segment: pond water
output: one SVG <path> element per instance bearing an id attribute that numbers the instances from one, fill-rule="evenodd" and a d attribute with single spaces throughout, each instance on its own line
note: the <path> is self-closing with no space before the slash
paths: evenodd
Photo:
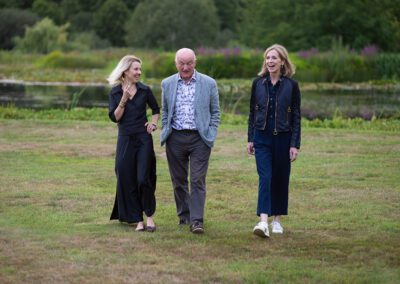
<path id="1" fill-rule="evenodd" d="M 364 119 L 370 119 L 374 116 L 379 118 L 400 117 L 400 92 L 395 90 L 354 90 L 344 89 L 342 90 L 322 90 L 302 91 L 302 116 L 310 119 L 317 118 L 331 118 L 335 113 L 339 113 L 344 117 L 360 117 Z M 97 107 L 108 107 L 108 94 L 111 87 L 104 85 L 69 85 L 29 84 L 3 83 L 0 84 L 0 105 L 4 106 L 11 105 L 20 108 L 42 109 L 57 108 L 68 109 L 75 106 L 88 108 Z M 240 87 L 224 83 L 219 87 L 221 109 L 226 113 L 248 114 L 250 86 Z M 159 84 L 151 85 L 158 102 L 161 104 L 161 90 Z"/>

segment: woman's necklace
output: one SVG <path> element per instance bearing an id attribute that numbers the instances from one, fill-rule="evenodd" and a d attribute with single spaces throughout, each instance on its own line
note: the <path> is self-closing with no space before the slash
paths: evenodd
<path id="1" fill-rule="evenodd" d="M 135 95 L 137 91 L 136 85 L 134 88 L 132 85 L 132 89 L 130 93 L 129 99 L 132 100 Z"/>

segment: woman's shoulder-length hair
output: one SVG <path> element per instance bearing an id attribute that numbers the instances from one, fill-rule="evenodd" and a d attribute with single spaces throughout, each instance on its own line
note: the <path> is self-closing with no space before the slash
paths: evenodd
<path id="1" fill-rule="evenodd" d="M 114 69 L 108 77 L 107 80 L 110 84 L 114 86 L 122 83 L 123 81 L 123 75 L 126 70 L 128 70 L 133 62 L 139 62 L 141 65 L 142 63 L 141 59 L 133 55 L 127 55 L 122 58 Z"/>
<path id="2" fill-rule="evenodd" d="M 284 63 L 281 69 L 281 75 L 291 78 L 295 73 L 295 67 L 291 61 L 289 57 L 288 53 L 285 47 L 281 45 L 278 44 L 274 44 L 267 48 L 264 53 L 263 58 L 264 58 L 263 62 L 262 67 L 258 75 L 262 77 L 266 76 L 268 73 L 266 58 L 267 54 L 272 50 L 274 50 L 278 53 L 280 58 Z"/>

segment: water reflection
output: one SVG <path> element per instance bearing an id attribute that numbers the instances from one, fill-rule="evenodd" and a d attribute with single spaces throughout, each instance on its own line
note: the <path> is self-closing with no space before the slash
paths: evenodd
<path id="1" fill-rule="evenodd" d="M 366 119 L 370 119 L 374 116 L 379 117 L 393 117 L 400 118 L 400 96 L 399 91 L 355 90 L 328 90 L 318 91 L 302 91 L 302 116 L 310 119 L 317 118 L 331 118 L 334 114 L 338 112 L 345 117 L 360 117 Z M 32 85 L 9 83 L 0 83 L 0 105 L 12 105 L 22 108 L 44 109 L 55 108 L 69 109 L 72 106 L 91 108 L 92 107 L 108 107 L 108 94 L 111 88 L 107 85 Z M 250 86 L 242 86 L 224 83 L 219 85 L 220 101 L 222 110 L 226 113 L 247 114 L 249 106 Z M 158 101 L 161 106 L 161 91 L 159 83 L 151 85 L 151 87 Z"/>
<path id="2" fill-rule="evenodd" d="M 108 104 L 108 93 L 110 89 L 108 86 L 98 85 L 83 86 L 69 85 L 28 85 L 18 84 L 2 83 L 0 86 L 0 105 L 13 105 L 19 108 L 46 109 L 55 108 L 60 108 L 67 109 L 78 99 L 76 107 L 106 107 Z"/>
<path id="3" fill-rule="evenodd" d="M 328 90 L 324 91 L 308 91 L 303 94 L 302 110 L 309 119 L 331 117 L 336 113 L 338 113 L 345 117 L 351 117 L 349 118 L 360 117 L 369 120 L 373 117 L 382 118 L 400 118 L 400 93 L 393 90 L 389 91 L 379 90 Z"/>

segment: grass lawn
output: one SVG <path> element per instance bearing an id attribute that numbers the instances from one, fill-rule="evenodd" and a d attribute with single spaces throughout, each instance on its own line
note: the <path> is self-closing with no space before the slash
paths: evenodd
<path id="1" fill-rule="evenodd" d="M 246 130 L 244 126 L 222 125 L 212 154 L 207 182 L 207 198 L 204 235 L 192 235 L 187 227 L 179 228 L 164 148 L 159 147 L 159 131 L 154 135 L 158 177 L 157 190 L 156 233 L 134 232 L 133 228 L 109 219 L 115 195 L 114 156 L 117 131 L 116 126 L 110 122 L 99 121 L 25 120 L 0 119 L 0 283 L 202 283 L 400 283 L 400 192 L 399 179 L 400 153 L 400 135 L 396 131 L 316 128 L 304 127 L 300 159 L 293 164 L 290 190 L 289 215 L 281 220 L 286 233 L 265 240 L 252 235 L 252 229 L 256 222 L 257 177 L 254 159 L 246 154 Z"/>

